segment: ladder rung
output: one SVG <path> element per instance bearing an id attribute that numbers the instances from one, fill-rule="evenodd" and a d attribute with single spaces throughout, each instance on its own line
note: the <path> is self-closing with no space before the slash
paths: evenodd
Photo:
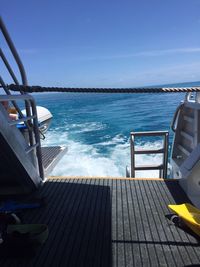
<path id="1" fill-rule="evenodd" d="M 15 125 L 21 122 L 23 122 L 36 118 L 36 115 L 32 115 L 34 116 L 30 116 L 22 118 L 15 120 L 14 120 L 10 122 L 9 123 L 10 126 Z"/>
<path id="2" fill-rule="evenodd" d="M 188 122 L 193 123 L 194 120 L 195 119 L 186 115 L 184 116 L 184 120 Z"/>
<path id="3" fill-rule="evenodd" d="M 145 132 L 131 132 L 130 134 L 133 136 L 138 136 L 142 137 L 147 136 L 164 136 L 168 135 L 168 131 L 149 131 Z"/>
<path id="4" fill-rule="evenodd" d="M 29 147 L 25 150 L 26 155 L 27 154 L 33 150 L 40 145 L 37 143 Z"/>
<path id="5" fill-rule="evenodd" d="M 136 170 L 160 170 L 164 168 L 163 164 L 159 164 L 161 165 L 140 165 L 142 166 L 139 165 L 134 168 Z"/>
<path id="6" fill-rule="evenodd" d="M 164 148 L 160 148 L 162 149 L 154 149 L 150 150 L 152 149 L 148 150 L 140 149 L 134 151 L 134 154 L 155 154 L 164 153 L 165 152 Z"/>
<path id="7" fill-rule="evenodd" d="M 184 131 L 182 131 L 180 132 L 182 136 L 192 142 L 193 140 L 193 136 Z"/>
<path id="8" fill-rule="evenodd" d="M 179 150 L 185 154 L 185 155 L 189 156 L 190 154 L 190 152 L 181 145 L 179 144 L 178 146 Z"/>

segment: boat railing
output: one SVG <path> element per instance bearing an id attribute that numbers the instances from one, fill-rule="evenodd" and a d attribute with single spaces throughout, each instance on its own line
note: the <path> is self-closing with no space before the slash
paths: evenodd
<path id="1" fill-rule="evenodd" d="M 1 17 L 0 18 L 0 29 L 10 50 L 12 54 L 19 69 L 21 77 L 22 83 L 24 85 L 28 85 L 26 73 L 22 62 L 9 34 Z M 2 50 L 0 48 L 0 55 L 7 69 L 15 84 L 20 84 L 15 74 Z"/>
<path id="2" fill-rule="evenodd" d="M 28 142 L 30 146 L 30 152 L 35 146 L 36 150 L 36 153 L 38 164 L 40 176 L 42 178 L 44 178 L 43 170 L 42 165 L 42 159 L 40 138 L 36 106 L 33 98 L 20 89 L 20 85 L 27 86 L 28 84 L 27 78 L 26 74 L 25 69 L 19 55 L 9 34 L 5 26 L 1 17 L 0 18 L 0 30 L 7 44 L 18 67 L 21 78 L 21 83 L 18 79 L 5 54 L 0 47 L 0 57 L 11 79 L 16 86 L 19 86 L 19 90 L 20 94 L 18 95 L 12 95 L 6 83 L 0 75 L 0 86 L 4 91 L 6 95 L 2 95 L 0 101 L 7 101 L 11 102 L 16 111 L 19 115 L 19 120 L 14 121 L 10 122 L 10 126 L 18 123 L 23 121 L 27 128 L 27 134 Z M 18 104 L 17 105 L 17 100 L 23 100 L 25 104 L 26 116 L 22 113 L 20 108 Z"/>
<path id="3" fill-rule="evenodd" d="M 24 86 L 28 85 L 25 69 L 18 53 L 10 36 L 0 16 L 0 29 L 7 44 L 18 67 L 21 76 L 21 85 L 17 78 L 17 77 L 6 56 L 2 49 L 0 47 L 0 56 L 3 63 L 10 76 L 10 77 L 16 86 L 24 85 Z M 6 83 L 0 75 L 0 83 L 1 87 L 7 95 L 11 95 L 11 91 L 9 89 Z M 28 129 L 28 130 L 29 137 L 31 145 L 33 142 L 33 137 L 32 130 L 29 124 L 25 121 L 25 123 Z M 12 103 L 21 118 L 25 117 L 24 116 L 21 111 L 15 100 L 12 100 Z M 31 110 L 29 102 L 25 100 L 25 106 L 27 115 L 30 116 L 31 114 Z M 20 86 L 19 89 L 20 94 L 26 94 L 20 88 Z"/>
<path id="4" fill-rule="evenodd" d="M 169 132 L 167 131 L 148 131 L 146 132 L 131 132 L 130 134 L 130 138 L 131 158 L 131 166 L 130 175 L 133 179 L 135 176 L 135 171 L 140 171 L 159 170 L 159 178 L 167 178 L 167 174 L 168 154 L 168 142 Z M 163 139 L 163 145 L 161 148 L 155 149 L 136 149 L 135 146 L 136 143 L 135 140 L 138 137 L 142 138 L 145 137 L 162 137 Z M 138 155 L 143 155 L 161 154 L 162 156 L 162 163 L 157 165 L 136 165 L 136 161 L 135 156 Z"/>

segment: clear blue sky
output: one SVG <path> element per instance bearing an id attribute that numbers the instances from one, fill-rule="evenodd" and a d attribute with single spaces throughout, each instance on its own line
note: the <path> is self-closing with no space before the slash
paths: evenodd
<path id="1" fill-rule="evenodd" d="M 1 15 L 12 37 L 26 68 L 29 84 L 33 85 L 64 86 L 78 86 L 82 87 L 89 86 L 125 86 L 138 86 L 200 80 L 200 0 L 96 0 L 18 0 L 14 1 L 0 0 Z M 6 44 L 2 43 L 3 49 Z"/>

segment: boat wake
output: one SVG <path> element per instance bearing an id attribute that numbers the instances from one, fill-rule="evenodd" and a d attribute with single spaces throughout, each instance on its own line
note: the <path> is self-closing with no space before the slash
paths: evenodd
<path id="1" fill-rule="evenodd" d="M 66 154 L 58 164 L 51 174 L 53 176 L 104 176 L 121 177 L 125 177 L 126 173 L 126 166 L 130 166 L 130 150 L 129 141 L 127 137 L 121 134 L 116 135 L 112 138 L 108 136 L 100 143 L 92 144 L 86 144 L 80 141 L 76 141 L 70 138 L 67 132 L 63 132 L 51 130 L 46 135 L 46 139 L 42 143 L 43 146 L 63 145 L 68 147 L 68 151 Z M 155 164 L 160 164 L 162 159 L 161 156 L 157 154 L 158 155 L 137 155 L 136 162 L 137 165 L 144 165 L 148 163 Z M 153 149 L 161 147 L 161 142 L 146 142 L 148 143 L 137 144 L 135 148 Z M 136 173 L 136 177 L 158 177 L 158 171 L 141 171 Z M 102 153 L 102 147 L 106 149 L 107 153 Z"/>

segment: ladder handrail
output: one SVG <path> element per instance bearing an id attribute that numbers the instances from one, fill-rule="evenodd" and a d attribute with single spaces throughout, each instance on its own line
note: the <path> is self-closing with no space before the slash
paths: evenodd
<path id="1" fill-rule="evenodd" d="M 20 74 L 21 76 L 22 84 L 27 87 L 28 83 L 26 74 L 25 69 L 17 51 L 11 38 L 1 17 L 0 15 L 0 29 L 6 41 L 15 60 L 19 69 Z M 6 58 L 2 50 L 0 54 L 0 55 L 8 71 L 16 85 L 18 86 L 20 85 L 15 75 Z M 0 78 L 0 82 L 2 87 L 8 96 L 9 95 L 11 94 L 9 90 L 1 77 Z M 28 124 L 27 123 L 29 137 L 30 143 L 33 144 L 33 140 L 34 138 L 31 130 Z M 30 116 L 30 106 L 28 100 L 26 103 L 25 101 L 25 106 L 27 115 Z M 23 117 L 19 108 L 15 102 L 13 100 L 13 104 L 17 110 L 21 117 Z M 21 94 L 26 94 L 20 88 L 19 86 L 19 90 Z"/>
<path id="2" fill-rule="evenodd" d="M 28 132 L 29 143 L 31 147 L 35 147 L 36 150 L 36 158 L 38 165 L 37 167 L 41 178 L 44 179 L 44 174 L 42 162 L 42 156 L 40 138 L 36 106 L 34 99 L 30 96 L 28 96 L 24 91 L 20 89 L 20 84 L 14 72 L 9 63 L 2 50 L 0 50 L 0 57 L 8 71 L 16 86 L 19 86 L 19 90 L 23 98 L 21 98 L 25 101 L 26 115 L 31 120 L 24 119 L 24 116 L 21 111 L 16 102 L 16 100 L 21 96 L 15 96 L 17 95 L 12 96 L 10 91 L 8 87 L 0 75 L 0 84 L 3 89 L 7 95 L 7 98 L 1 95 L 1 99 L 5 99 L 7 101 L 11 101 L 13 105 L 16 109 L 19 115 L 21 120 L 24 121 L 25 125 L 27 126 Z M 28 84 L 27 78 L 26 74 L 25 69 L 18 53 L 2 19 L 0 15 L 0 30 L 2 33 L 19 69 L 23 86 L 27 86 Z M 38 145 L 35 146 L 35 141 Z M 30 117 L 33 115 L 33 118 Z"/>
<path id="3" fill-rule="evenodd" d="M 181 110 L 183 107 L 184 103 L 182 102 L 181 102 L 178 107 L 177 107 L 172 120 L 171 124 L 171 128 L 174 133 L 176 131 L 175 126 L 176 120 L 177 122 L 178 115 L 179 115 Z"/>
<path id="4" fill-rule="evenodd" d="M 27 77 L 26 74 L 25 69 L 22 62 L 11 38 L 9 34 L 1 17 L 0 15 L 0 28 L 9 47 L 15 60 L 17 64 L 21 75 L 22 83 L 24 85 L 28 85 Z"/>

